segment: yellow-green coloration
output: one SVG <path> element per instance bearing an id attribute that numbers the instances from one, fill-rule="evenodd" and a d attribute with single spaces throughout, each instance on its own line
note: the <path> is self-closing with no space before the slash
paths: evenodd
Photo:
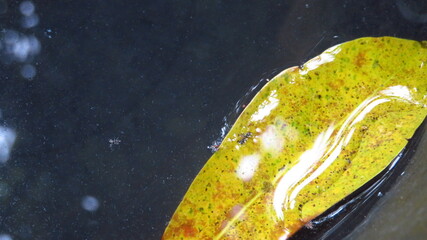
<path id="1" fill-rule="evenodd" d="M 171 220 L 162 239 L 287 239 L 305 224 L 360 187 L 386 168 L 402 150 L 427 115 L 427 43 L 387 37 L 377 38 L 362 38 L 332 47 L 302 66 L 287 69 L 270 81 L 255 97 L 238 119 L 216 152 L 205 165 L 192 184 Z"/>

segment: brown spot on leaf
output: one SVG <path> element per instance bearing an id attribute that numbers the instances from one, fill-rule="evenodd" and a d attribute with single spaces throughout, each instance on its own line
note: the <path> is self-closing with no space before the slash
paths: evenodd
<path id="1" fill-rule="evenodd" d="M 356 56 L 355 61 L 356 62 L 354 62 L 357 67 L 359 67 L 363 66 L 366 62 L 365 53 L 363 52 L 361 52 Z"/>
<path id="2" fill-rule="evenodd" d="M 181 228 L 185 237 L 193 237 L 197 236 L 197 230 L 194 226 L 194 221 L 192 220 L 190 220 L 185 223 L 181 225 Z"/>
<path id="3" fill-rule="evenodd" d="M 344 80 L 342 79 L 337 79 L 334 81 L 330 81 L 328 84 L 329 87 L 335 90 L 342 88 L 344 85 Z"/>

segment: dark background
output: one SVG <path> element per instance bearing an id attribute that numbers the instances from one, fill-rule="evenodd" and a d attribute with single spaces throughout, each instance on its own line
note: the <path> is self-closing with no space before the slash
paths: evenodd
<path id="1" fill-rule="evenodd" d="M 12 30 L 24 36 L 35 36 L 41 44 L 41 50 L 23 59 L 15 59 L 1 47 L 0 90 L 1 125 L 15 130 L 17 137 L 9 160 L 0 166 L 0 185 L 6 190 L 0 196 L 0 239 L 159 239 L 167 223 L 191 182 L 212 153 L 206 148 L 218 138 L 226 116 L 229 124 L 237 117 L 235 105 L 242 98 L 242 105 L 249 100 L 244 98 L 251 87 L 290 66 L 299 65 L 335 44 L 365 36 L 393 36 L 418 40 L 427 40 L 427 5 L 425 1 L 397 0 L 347 0 L 231 1 L 209 0 L 158 1 L 70 0 L 54 1 L 34 0 L 35 12 L 40 21 L 35 27 L 23 27 L 19 1 L 0 0 L 0 25 L 2 33 Z M 403 239 L 406 235 L 415 238 L 427 235 L 426 222 L 426 169 L 422 164 L 426 159 L 417 155 L 404 178 L 374 211 L 375 216 L 384 216 L 379 220 L 372 216 L 353 238 L 366 234 L 372 239 Z M 100 207 L 90 212 L 81 207 L 86 196 L 95 197 Z M 21 74 L 22 68 L 28 64 L 36 68 L 36 76 L 27 78 Z M 402 209 L 398 216 L 380 215 L 396 211 Z M 418 196 L 416 202 L 410 204 L 413 195 Z M 389 203 L 396 204 L 390 208 L 382 207 Z"/>

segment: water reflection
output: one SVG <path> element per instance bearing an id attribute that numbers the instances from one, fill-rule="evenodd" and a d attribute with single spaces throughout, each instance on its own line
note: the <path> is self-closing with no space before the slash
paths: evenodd
<path id="1" fill-rule="evenodd" d="M 265 117 L 269 115 L 272 110 L 278 106 L 279 102 L 278 97 L 277 99 L 277 94 L 276 90 L 272 90 L 268 98 L 262 103 L 261 103 L 259 108 L 258 109 L 251 117 L 251 121 L 259 121 L 263 119 Z"/>
<path id="2" fill-rule="evenodd" d="M 277 217 L 282 220 L 284 219 L 284 215 L 282 209 L 284 203 L 295 202 L 291 198 L 295 197 L 293 193 L 290 197 L 289 193 L 293 187 L 311 171 L 312 171 L 316 164 L 324 155 L 327 149 L 327 146 L 334 129 L 334 127 L 330 126 L 327 131 L 321 133 L 316 139 L 312 148 L 306 151 L 300 156 L 299 161 L 296 165 L 289 170 L 280 180 L 276 187 L 274 194 L 273 203 L 273 208 L 275 209 Z"/>
<path id="3" fill-rule="evenodd" d="M 406 101 L 410 103 L 418 105 L 423 105 L 417 101 L 415 101 L 410 90 L 407 86 L 397 85 L 398 86 L 393 86 L 386 89 L 380 92 L 380 94 L 385 95 L 383 96 L 393 97 L 398 99 L 402 101 Z M 413 88 L 413 92 L 417 92 L 418 91 L 417 88 Z"/>
<path id="4" fill-rule="evenodd" d="M 372 111 L 378 105 L 394 100 L 405 102 L 412 104 L 420 105 L 421 103 L 415 101 L 409 88 L 405 86 L 398 85 L 379 91 L 378 95 L 370 97 L 362 102 L 346 119 L 340 128 L 337 130 L 335 124 L 331 124 L 328 129 L 319 134 L 314 142 L 312 148 L 303 152 L 299 158 L 298 163 L 285 173 L 279 174 L 279 181 L 274 192 L 273 207 L 279 220 L 284 220 L 284 211 L 294 209 L 296 205 L 296 199 L 298 195 L 308 184 L 312 182 L 328 169 L 329 166 L 338 158 L 342 151 L 349 143 L 356 129 L 356 124 L 365 119 L 366 115 Z M 416 88 L 412 91 L 416 92 Z"/>
<path id="5" fill-rule="evenodd" d="M 320 55 L 310 60 L 305 64 L 303 69 L 300 72 L 300 74 L 304 75 L 313 70 L 326 63 L 331 62 L 335 59 L 336 54 L 338 54 L 341 50 L 342 49 L 338 46 L 335 46 L 328 49 L 323 53 Z"/>

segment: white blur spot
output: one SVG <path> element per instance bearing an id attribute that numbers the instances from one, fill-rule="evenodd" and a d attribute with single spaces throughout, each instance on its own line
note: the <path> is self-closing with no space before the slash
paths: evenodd
<path id="1" fill-rule="evenodd" d="M 248 181 L 251 180 L 255 173 L 258 167 L 260 159 L 260 156 L 255 154 L 255 155 L 244 156 L 240 161 L 236 171 L 237 176 L 244 181 Z"/>
<path id="2" fill-rule="evenodd" d="M 12 240 L 13 238 L 8 234 L 0 234 L 0 240 Z"/>
<path id="3" fill-rule="evenodd" d="M 93 212 L 99 209 L 99 203 L 98 199 L 92 196 L 84 196 L 82 199 L 81 204 L 82 208 L 88 211 Z"/>
<path id="4" fill-rule="evenodd" d="M 263 149 L 269 151 L 275 152 L 279 152 L 283 147 L 284 143 L 284 139 L 280 134 L 277 129 L 274 125 L 269 125 L 261 136 L 261 140 Z"/>
<path id="5" fill-rule="evenodd" d="M 36 73 L 36 69 L 33 65 L 29 64 L 24 64 L 26 65 L 22 66 L 20 73 L 21 73 L 22 77 L 29 79 L 31 79 L 35 77 Z"/>
<path id="6" fill-rule="evenodd" d="M 5 163 L 9 159 L 11 150 L 16 138 L 16 135 L 14 131 L 9 128 L 4 127 L 0 127 L 0 163 Z"/>
<path id="7" fill-rule="evenodd" d="M 22 20 L 21 24 L 23 28 L 31 28 L 37 26 L 39 22 L 39 18 L 37 14 L 33 14 L 29 16 L 24 16 L 22 19 Z"/>
<path id="8" fill-rule="evenodd" d="M 251 121 L 259 121 L 263 119 L 264 117 L 268 116 L 273 109 L 277 107 L 279 103 L 279 99 L 277 98 L 277 94 L 276 90 L 273 90 L 270 94 L 270 95 L 260 106 L 257 110 L 251 117 Z"/>
<path id="9" fill-rule="evenodd" d="M 382 192 L 378 192 L 377 196 L 380 197 L 384 196 L 383 195 L 383 193 Z"/>
<path id="10" fill-rule="evenodd" d="M 35 11 L 35 5 L 30 1 L 24 1 L 20 4 L 19 8 L 20 12 L 25 16 L 29 16 L 33 14 Z"/>

